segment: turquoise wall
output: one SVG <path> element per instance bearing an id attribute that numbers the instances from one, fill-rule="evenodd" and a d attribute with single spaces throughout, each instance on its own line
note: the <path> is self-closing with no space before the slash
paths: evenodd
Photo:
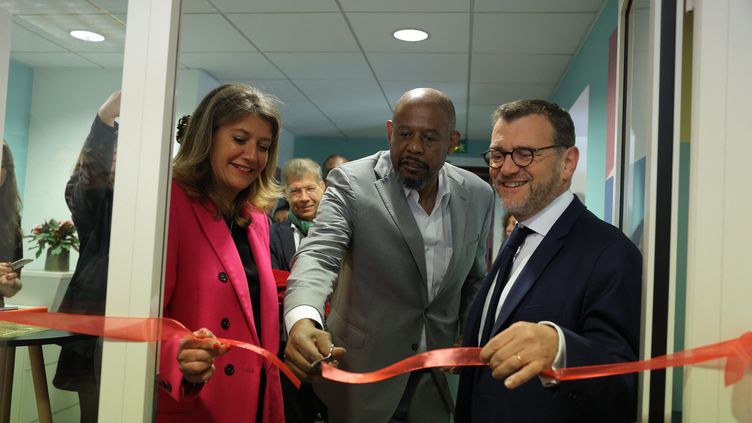
<path id="1" fill-rule="evenodd" d="M 339 154 L 351 160 L 363 157 L 388 148 L 386 136 L 382 139 L 374 138 L 360 138 L 338 139 L 311 137 L 295 137 L 294 146 L 294 157 L 303 158 L 309 158 L 318 163 L 321 164 L 325 158 L 332 154 Z M 283 166 L 282 161 L 279 166 Z"/>
<path id="2" fill-rule="evenodd" d="M 360 138 L 338 139 L 311 137 L 295 137 L 294 144 L 294 157 L 303 158 L 309 158 L 320 164 L 331 154 L 338 154 L 352 160 L 364 157 L 373 154 L 378 151 L 389 149 L 386 137 L 386 130 L 383 138 Z M 478 141 L 470 139 L 467 143 L 467 148 L 465 153 L 454 153 L 452 157 L 477 159 L 488 148 L 489 140 Z M 280 156 L 280 166 L 284 164 Z"/>
<path id="3" fill-rule="evenodd" d="M 587 167 L 587 182 L 586 201 L 588 209 L 601 218 L 604 218 L 605 188 L 605 172 L 608 83 L 609 38 L 617 26 L 618 12 L 618 0 L 609 0 L 602 10 L 576 57 L 574 58 L 551 98 L 555 102 L 566 108 L 571 107 L 584 89 L 589 86 L 589 109 Z"/>
<path id="4" fill-rule="evenodd" d="M 8 86 L 8 92 L 5 122 L 4 138 L 8 143 L 13 155 L 19 194 L 23 200 L 28 152 L 29 126 L 31 110 L 32 83 L 34 75 L 33 69 L 14 60 L 10 60 Z"/>

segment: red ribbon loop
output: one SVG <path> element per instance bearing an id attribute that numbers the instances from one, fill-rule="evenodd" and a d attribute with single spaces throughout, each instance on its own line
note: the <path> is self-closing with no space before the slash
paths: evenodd
<path id="1" fill-rule="evenodd" d="M 103 337 L 122 341 L 143 342 L 164 341 L 192 336 L 192 332 L 179 322 L 168 318 L 138 318 L 78 315 L 21 310 L 0 312 L 0 321 L 5 321 Z M 752 362 L 752 332 L 746 332 L 740 337 L 721 342 L 642 361 L 586 366 L 543 371 L 543 374 L 561 381 L 593 378 L 697 364 L 726 357 L 725 380 L 726 387 L 740 381 Z M 465 347 L 434 350 L 412 356 L 379 370 L 366 373 L 351 373 L 329 365 L 322 366 L 322 377 L 334 381 L 359 384 L 376 382 L 424 368 L 486 365 L 480 359 L 480 348 Z M 236 340 L 217 338 L 220 342 L 251 351 L 264 357 L 277 367 L 299 388 L 301 381 L 272 353 L 258 346 Z"/>
<path id="2" fill-rule="evenodd" d="M 17 312 L 1 312 L 0 320 L 21 324 L 103 337 L 114 340 L 137 342 L 148 342 L 165 341 L 187 337 L 194 337 L 191 331 L 179 322 L 168 318 L 139 318 L 81 315 L 58 313 L 36 312 L 25 312 L 21 310 Z M 248 350 L 262 356 L 279 368 L 290 380 L 299 389 L 300 381 L 276 355 L 258 346 L 244 342 L 230 339 L 216 338 L 219 342 Z"/>

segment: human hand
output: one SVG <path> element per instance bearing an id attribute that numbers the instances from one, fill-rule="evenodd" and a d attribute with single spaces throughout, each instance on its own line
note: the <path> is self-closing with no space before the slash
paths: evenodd
<path id="1" fill-rule="evenodd" d="M 491 339 L 481 350 L 480 359 L 489 364 L 492 371 L 492 376 L 497 379 L 504 379 L 505 386 L 509 389 L 514 389 L 536 376 L 545 369 L 550 369 L 558 351 L 558 333 L 552 326 L 527 322 L 517 322 Z"/>
<path id="2" fill-rule="evenodd" d="M 180 342 L 177 357 L 179 364 L 179 368 L 188 382 L 200 384 L 209 380 L 215 372 L 214 358 L 229 351 L 230 346 L 216 341 L 215 335 L 207 329 L 203 328 L 192 333 L 194 335 L 183 338 Z"/>
<path id="3" fill-rule="evenodd" d="M 107 99 L 100 107 L 98 111 L 98 114 L 101 120 L 110 127 L 114 127 L 114 119 L 119 116 L 120 111 L 121 95 L 121 91 L 119 90 L 111 94 Z"/>
<path id="4" fill-rule="evenodd" d="M 2 262 L 0 265 L 0 296 L 7 297 L 11 297 L 17 293 L 21 288 L 22 285 L 17 273 L 13 270 L 9 262 Z"/>
<path id="5" fill-rule="evenodd" d="M 313 363 L 322 359 L 330 353 L 333 360 L 330 364 L 337 366 L 337 359 L 342 357 L 346 352 L 345 348 L 337 347 L 333 347 L 331 336 L 328 332 L 318 329 L 312 320 L 308 319 L 301 319 L 294 324 L 290 332 L 285 351 L 285 362 L 292 372 L 301 380 L 309 382 L 321 376 L 320 366 L 314 366 Z"/>

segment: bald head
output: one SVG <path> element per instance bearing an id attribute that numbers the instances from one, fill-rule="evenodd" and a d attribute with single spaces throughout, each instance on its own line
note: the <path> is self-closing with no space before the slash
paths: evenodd
<path id="1" fill-rule="evenodd" d="M 398 179 L 406 188 L 418 191 L 421 197 L 432 201 L 438 186 L 438 174 L 445 162 L 447 154 L 454 150 L 461 135 L 455 128 L 456 124 L 455 110 L 452 101 L 442 92 L 429 88 L 418 88 L 406 92 L 397 102 L 392 120 L 388 120 L 386 126 L 390 149 L 390 155 L 393 167 L 397 172 Z"/>
<path id="2" fill-rule="evenodd" d="M 396 120 L 398 116 L 407 105 L 434 105 L 440 108 L 446 113 L 450 126 L 449 130 L 454 130 L 456 126 L 456 117 L 454 105 L 447 95 L 440 91 L 432 88 L 418 88 L 408 91 L 402 95 L 398 101 L 394 110 L 393 120 Z"/>

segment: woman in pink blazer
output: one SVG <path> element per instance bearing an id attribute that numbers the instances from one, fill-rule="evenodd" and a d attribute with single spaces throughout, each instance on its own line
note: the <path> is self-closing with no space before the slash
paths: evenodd
<path id="1" fill-rule="evenodd" d="M 276 201 L 280 191 L 273 179 L 278 149 L 280 120 L 274 99 L 253 87 L 241 85 L 224 85 L 215 89 L 204 98 L 186 125 L 179 129 L 180 151 L 174 160 L 164 294 L 164 316 L 178 320 L 191 329 L 203 328 L 195 333 L 199 338 L 166 342 L 161 346 L 157 422 L 283 422 L 284 418 L 279 371 L 259 356 L 242 349 L 229 350 L 211 339 L 215 336 L 245 341 L 277 353 L 280 332 L 276 288 L 271 269 L 268 219 L 263 210 Z"/>

